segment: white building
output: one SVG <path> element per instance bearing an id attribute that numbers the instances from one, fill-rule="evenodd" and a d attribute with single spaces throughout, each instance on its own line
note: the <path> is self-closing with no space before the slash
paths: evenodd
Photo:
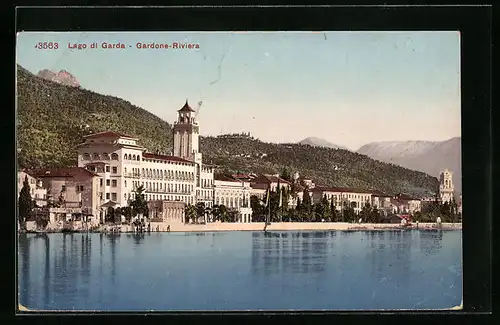
<path id="1" fill-rule="evenodd" d="M 202 155 L 199 151 L 199 125 L 194 112 L 187 102 L 178 112 L 178 118 L 173 127 L 173 155 L 165 155 L 157 153 L 149 153 L 137 143 L 137 138 L 114 132 L 105 132 L 93 134 L 85 137 L 85 142 L 78 147 L 78 166 L 83 167 L 98 174 L 100 178 L 100 203 L 104 204 L 110 201 L 117 206 L 127 206 L 129 200 L 134 199 L 134 190 L 140 186 L 144 186 L 146 200 L 151 201 L 162 200 L 182 202 L 186 204 L 195 204 L 199 202 L 204 202 L 206 206 L 212 207 L 213 201 L 213 178 L 214 166 L 203 164 Z"/>
<path id="2" fill-rule="evenodd" d="M 37 206 L 45 206 L 47 203 L 47 189 L 43 187 L 42 181 L 29 173 L 25 171 L 18 171 L 18 177 L 17 186 L 18 198 L 22 189 L 24 181 L 26 176 L 28 177 L 28 181 L 30 188 L 30 193 L 32 200 L 34 200 Z"/>
<path id="3" fill-rule="evenodd" d="M 316 186 L 311 190 L 312 196 L 312 202 L 315 203 L 321 202 L 321 201 L 325 195 L 329 202 L 333 201 L 334 206 L 340 211 L 342 206 L 342 202 L 344 202 L 344 206 L 352 206 L 355 212 L 359 213 L 367 202 L 371 204 L 371 199 L 372 193 L 368 191 L 357 189 L 334 187 L 328 187 Z"/>
<path id="4" fill-rule="evenodd" d="M 246 223 L 251 222 L 252 212 L 250 205 L 250 200 L 251 190 L 250 183 L 248 182 L 238 180 L 222 175 L 216 175 L 214 183 L 214 205 L 223 205 L 230 209 L 234 209 L 238 212 L 239 220 L 236 222 L 242 222 Z"/>
<path id="5" fill-rule="evenodd" d="M 439 190 L 440 198 L 442 203 L 447 202 L 451 202 L 451 201 L 454 196 L 454 188 L 452 180 L 452 172 L 447 169 L 444 170 L 444 171 L 440 173 L 439 177 L 439 181 L 440 185 Z"/>

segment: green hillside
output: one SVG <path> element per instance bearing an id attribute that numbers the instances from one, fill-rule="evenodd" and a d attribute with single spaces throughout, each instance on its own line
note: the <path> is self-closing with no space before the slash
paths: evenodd
<path id="1" fill-rule="evenodd" d="M 171 152 L 171 128 L 169 124 L 147 111 L 119 98 L 98 94 L 88 90 L 60 85 L 37 77 L 18 66 L 17 84 L 18 100 L 18 162 L 21 167 L 63 166 L 76 164 L 76 145 L 82 142 L 82 137 L 91 133 L 105 131 L 114 131 L 138 137 L 141 145 L 152 151 Z M 296 144 L 281 144 L 265 143 L 246 135 L 227 135 L 216 137 L 202 137 L 200 145 L 205 161 L 210 161 L 230 171 L 242 171 L 261 173 L 279 173 L 286 165 L 294 172 L 313 178 L 316 183 L 329 186 L 345 186 L 379 190 L 394 194 L 398 192 L 417 194 L 436 189 L 438 185 L 437 179 L 423 173 L 376 161 L 365 156 L 345 150 L 333 149 Z"/>
<path id="2" fill-rule="evenodd" d="M 18 65 L 17 74 L 18 150 L 18 162 L 23 167 L 38 167 L 76 165 L 76 155 L 75 146 L 82 142 L 82 136 L 92 133 L 109 130 L 132 135 L 141 139 L 141 145 L 152 151 L 160 150 L 165 151 L 170 148 L 171 138 L 171 130 L 170 125 L 153 114 L 126 101 L 115 97 L 102 95 L 88 90 L 61 85 L 38 77 Z"/>

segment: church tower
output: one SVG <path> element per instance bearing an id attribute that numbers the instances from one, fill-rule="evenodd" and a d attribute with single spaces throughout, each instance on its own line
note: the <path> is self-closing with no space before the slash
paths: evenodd
<path id="1" fill-rule="evenodd" d="M 178 110 L 178 118 L 173 127 L 173 155 L 188 160 L 201 164 L 202 159 L 199 150 L 199 125 L 197 119 L 195 110 L 189 106 L 187 99 L 186 102 L 182 108 Z"/>
<path id="2" fill-rule="evenodd" d="M 444 170 L 444 171 L 440 173 L 439 181 L 440 183 L 440 197 L 442 202 L 451 202 L 451 201 L 454 196 L 454 188 L 452 180 L 452 172 L 447 169 Z"/>

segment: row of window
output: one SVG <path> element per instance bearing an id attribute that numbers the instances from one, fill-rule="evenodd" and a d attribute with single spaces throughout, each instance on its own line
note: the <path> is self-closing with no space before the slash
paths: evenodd
<path id="1" fill-rule="evenodd" d="M 145 194 L 145 197 L 146 201 L 158 200 L 179 201 L 184 202 L 187 204 L 193 204 L 195 203 L 195 199 L 191 196 L 166 195 L 152 194 Z M 135 198 L 135 194 L 133 193 L 125 193 L 124 195 L 124 199 L 127 200 L 134 200 Z M 212 202 L 205 202 L 206 206 L 211 207 L 212 207 Z M 107 193 L 106 196 L 109 200 L 109 193 Z M 117 194 L 115 193 L 111 193 L 111 197 L 113 197 L 113 194 Z"/>
<path id="2" fill-rule="evenodd" d="M 111 192 L 113 193 L 107 193 L 105 194 L 105 198 L 106 200 L 110 200 L 116 202 L 117 202 L 117 193 Z M 102 200 L 103 198 L 103 194 L 101 191 L 100 196 Z"/>
<path id="3" fill-rule="evenodd" d="M 172 178 L 179 179 L 194 180 L 194 172 L 178 171 L 167 170 L 136 168 L 132 168 L 131 175 L 132 176 L 147 178 Z M 124 172 L 127 176 L 127 168 L 124 168 Z"/>
<path id="4" fill-rule="evenodd" d="M 117 174 L 118 172 L 117 167 L 115 166 L 111 167 L 109 166 L 105 166 L 105 168 L 92 166 L 87 166 L 87 170 L 91 171 L 92 172 L 101 173 L 105 172 L 107 173 L 112 172 L 113 174 Z"/>
<path id="5" fill-rule="evenodd" d="M 145 187 L 146 191 L 153 191 L 178 192 L 191 193 L 194 189 L 194 185 L 184 184 L 175 184 L 165 183 L 149 182 L 145 182 L 133 181 L 132 184 L 133 189 L 135 189 L 142 185 L 143 186 Z M 125 182 L 125 188 L 126 186 L 126 180 Z"/>
<path id="6" fill-rule="evenodd" d="M 368 195 L 364 195 L 346 194 L 345 193 L 341 195 L 343 198 L 356 199 L 363 199 L 368 200 L 372 196 Z M 341 196 L 339 195 L 326 194 L 328 200 L 329 198 L 329 201 L 332 197 L 335 200 L 340 199 Z"/>
<path id="7" fill-rule="evenodd" d="M 238 198 L 220 197 L 216 197 L 215 200 L 215 204 L 218 205 L 224 205 L 229 208 L 233 208 L 248 207 L 249 203 L 247 199 L 243 198 Z"/>
<path id="8" fill-rule="evenodd" d="M 91 160 L 91 156 L 92 158 L 92 160 L 118 160 L 118 154 L 114 153 L 113 152 L 110 156 L 108 153 L 103 153 L 101 154 L 97 153 L 93 153 L 92 156 L 88 153 L 84 153 L 82 157 L 83 160 Z"/>

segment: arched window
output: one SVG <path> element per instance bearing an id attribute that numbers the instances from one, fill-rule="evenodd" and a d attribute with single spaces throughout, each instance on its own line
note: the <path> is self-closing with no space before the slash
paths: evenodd
<path id="1" fill-rule="evenodd" d="M 103 153 L 102 156 L 103 160 L 109 160 L 110 158 L 108 154 L 109 153 Z"/>
<path id="2" fill-rule="evenodd" d="M 127 172 L 127 168 L 124 168 L 124 172 L 126 175 Z"/>
<path id="3" fill-rule="evenodd" d="M 124 186 L 127 187 L 127 181 L 125 179 L 124 184 Z"/>
<path id="4" fill-rule="evenodd" d="M 84 153 L 83 155 L 83 159 L 86 160 L 90 160 L 90 154 L 88 153 Z"/>
<path id="5" fill-rule="evenodd" d="M 93 159 L 96 160 L 100 159 L 100 157 L 98 153 L 94 153 L 93 155 Z"/>
<path id="6" fill-rule="evenodd" d="M 113 160 L 118 160 L 118 154 L 114 153 L 112 153 L 111 158 Z"/>

